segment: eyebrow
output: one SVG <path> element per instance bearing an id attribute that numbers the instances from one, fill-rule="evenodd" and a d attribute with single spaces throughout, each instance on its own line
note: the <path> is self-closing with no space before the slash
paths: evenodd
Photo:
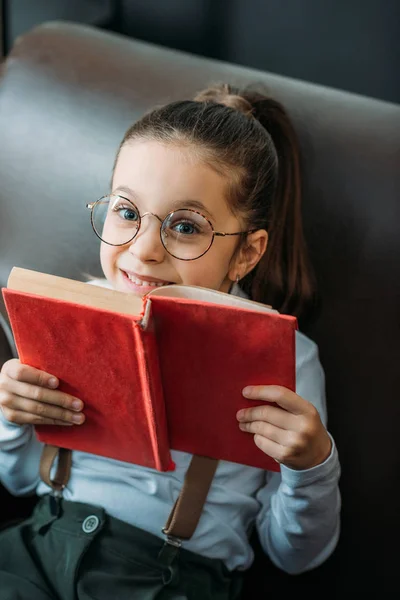
<path id="1" fill-rule="evenodd" d="M 114 190 L 110 193 L 119 195 L 122 191 L 122 193 L 132 197 L 136 200 L 138 200 L 139 199 L 137 194 L 130 188 L 125 186 L 119 186 Z"/>
<path id="2" fill-rule="evenodd" d="M 169 212 L 180 209 L 185 208 L 191 208 L 198 211 L 203 213 L 210 218 L 213 219 L 214 217 L 201 201 L 193 199 L 188 199 L 184 200 L 179 200 L 172 203 Z M 112 193 L 116 194 L 120 193 L 124 193 L 131 197 L 134 201 L 139 202 L 140 200 L 138 194 L 130 188 L 126 186 L 120 186 Z"/>

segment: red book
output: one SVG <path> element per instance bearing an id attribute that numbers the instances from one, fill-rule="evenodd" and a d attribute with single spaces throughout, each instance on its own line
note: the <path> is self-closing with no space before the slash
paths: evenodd
<path id="1" fill-rule="evenodd" d="M 6 287 L 2 291 L 21 362 L 58 376 L 61 390 L 84 401 L 85 423 L 79 426 L 36 426 L 37 437 L 43 442 L 67 448 L 84 451 L 164 471 L 174 469 L 170 453 L 172 449 L 275 471 L 279 470 L 279 465 L 254 445 L 253 435 L 239 430 L 236 414 L 239 409 L 260 404 L 242 397 L 242 390 L 246 385 L 273 384 L 295 389 L 295 344 L 296 318 L 279 313 L 261 304 L 220 292 L 192 286 L 171 285 L 155 289 L 142 299 L 128 294 L 26 269 L 13 268 Z"/>

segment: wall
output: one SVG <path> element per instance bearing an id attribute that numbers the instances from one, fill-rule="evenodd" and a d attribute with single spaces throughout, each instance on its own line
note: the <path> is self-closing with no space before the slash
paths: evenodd
<path id="1" fill-rule="evenodd" d="M 394 102 L 400 102 L 400 2 L 395 0 L 143 0 L 28 0 L 3 0 L 6 13 L 6 49 L 10 48 L 17 36 L 41 21 L 63 19 L 90 24 L 154 43 L 318 83 Z"/>

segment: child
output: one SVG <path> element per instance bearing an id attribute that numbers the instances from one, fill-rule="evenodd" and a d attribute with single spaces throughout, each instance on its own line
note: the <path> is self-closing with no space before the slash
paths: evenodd
<path id="1" fill-rule="evenodd" d="M 254 437 L 254 444 L 281 464 L 280 474 L 220 461 L 193 537 L 168 554 L 162 529 L 180 491 L 191 457 L 186 453 L 172 452 L 177 470 L 166 473 L 84 453 L 73 451 L 71 475 L 56 510 L 48 486 L 38 476 L 42 445 L 35 439 L 32 424 L 60 424 L 78 427 L 85 420 L 82 400 L 57 391 L 58 379 L 14 360 L 5 363 L 0 374 L 0 478 L 13 494 L 37 493 L 40 499 L 30 519 L 0 534 L 0 586 L 4 599 L 28 598 L 95 599 L 231 599 L 240 597 L 240 575 L 252 564 L 253 554 L 248 538 L 255 525 L 264 551 L 279 568 L 295 575 L 321 565 L 333 552 L 339 536 L 340 495 L 338 485 L 340 469 L 335 443 L 326 429 L 324 377 L 316 345 L 302 333 L 296 333 L 297 393 L 277 386 L 252 386 L 242 391 L 244 396 L 258 401 L 254 408 L 238 411 L 238 427 Z M 313 298 L 312 278 L 302 234 L 299 156 L 294 130 L 282 106 L 259 93 L 237 91 L 224 84 L 198 94 L 193 101 L 175 102 L 150 112 L 130 128 L 123 139 L 113 168 L 112 193 L 90 206 L 93 229 L 102 241 L 100 257 L 106 280 L 91 282 L 141 296 L 155 287 L 171 283 L 202 286 L 272 304 L 277 310 L 303 317 Z"/>

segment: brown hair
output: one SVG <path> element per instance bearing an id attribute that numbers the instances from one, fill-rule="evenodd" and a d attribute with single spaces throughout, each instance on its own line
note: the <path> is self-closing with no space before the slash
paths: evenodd
<path id="1" fill-rule="evenodd" d="M 120 148 L 129 140 L 140 138 L 191 145 L 209 165 L 229 178 L 229 200 L 232 210 L 242 215 L 248 229 L 267 229 L 269 236 L 267 251 L 256 267 L 240 283 L 242 288 L 253 300 L 272 305 L 281 312 L 303 317 L 314 301 L 314 288 L 312 271 L 308 260 L 302 225 L 301 206 L 301 184 L 299 147 L 295 132 L 287 113 L 280 103 L 262 93 L 248 89 L 241 91 L 226 84 L 222 84 L 207 89 L 197 94 L 193 100 L 174 102 L 155 109 L 146 114 L 127 131 L 121 143 Z"/>

